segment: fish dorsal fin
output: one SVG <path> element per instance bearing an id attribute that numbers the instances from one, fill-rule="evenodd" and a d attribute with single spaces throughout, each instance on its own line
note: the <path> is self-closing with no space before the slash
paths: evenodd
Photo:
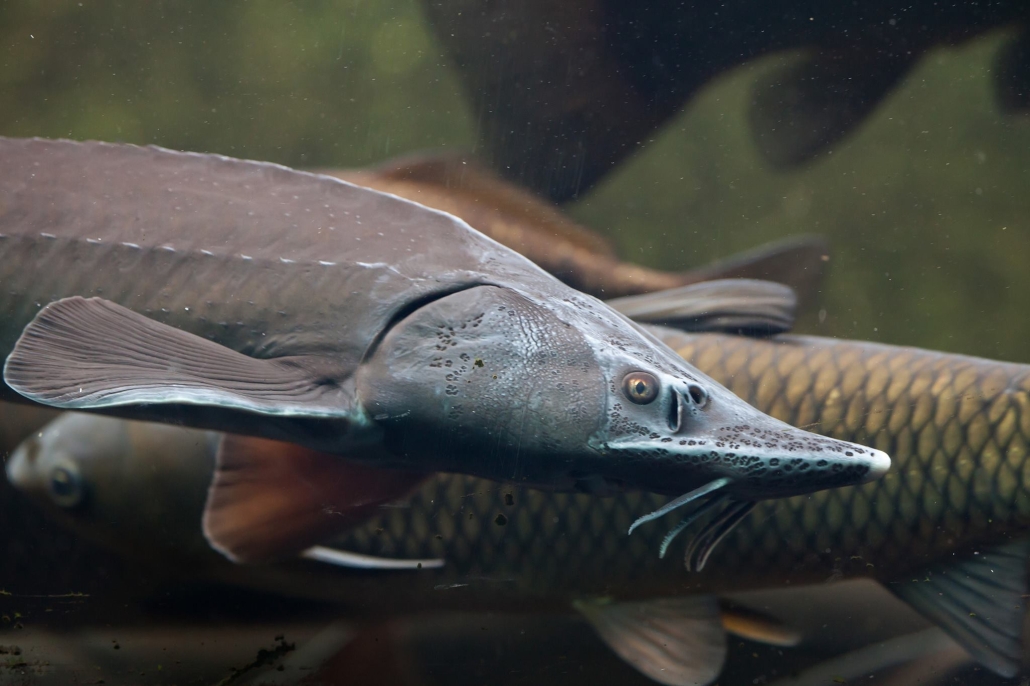
<path id="1" fill-rule="evenodd" d="M 336 383 L 326 383 L 325 374 L 316 374 L 303 358 L 255 359 L 180 329 L 156 321 L 108 300 L 75 296 L 50 303 L 27 325 L 4 366 L 4 380 L 16 391 L 33 401 L 64 409 L 93 409 L 140 404 L 174 404 L 215 406 L 263 414 L 362 420 L 363 416 Z"/>
<path id="2" fill-rule="evenodd" d="M 1010 543 L 942 563 L 932 565 L 916 578 L 888 585 L 890 590 L 944 630 L 979 662 L 999 675 L 1010 678 L 1018 672 L 1021 662 L 1021 637 L 1028 582 L 1027 566 L 1030 555 L 1030 538 Z"/>
<path id="3" fill-rule="evenodd" d="M 268 561 L 293 556 L 364 521 L 375 514 L 380 505 L 403 496 L 425 477 L 421 474 L 367 467 L 349 462 L 343 457 L 312 450 L 293 444 L 226 433 L 221 442 L 203 519 L 204 533 L 212 547 L 234 561 L 244 563 Z"/>
<path id="4" fill-rule="evenodd" d="M 818 235 L 799 235 L 770 243 L 730 256 L 689 272 L 689 283 L 722 279 L 754 279 L 771 281 L 789 286 L 794 290 L 800 302 L 806 306 L 814 304 L 819 296 L 830 259 L 830 249 L 827 239 Z"/>
<path id="5" fill-rule="evenodd" d="M 585 617 L 609 647 L 625 661 L 653 680 L 673 686 L 702 686 L 715 680 L 721 670 L 726 655 L 726 640 L 717 599 L 712 596 L 688 596 L 635 602 L 576 601 L 575 606 Z"/>
<path id="6" fill-rule="evenodd" d="M 760 334 L 770 334 L 788 331 L 793 325 L 797 300 L 791 288 L 774 282 L 748 279 L 724 279 L 697 283 L 687 286 L 609 300 L 607 304 L 637 322 L 663 325 L 693 332 L 744 332 Z"/>
<path id="7" fill-rule="evenodd" d="M 721 619 L 725 631 L 736 636 L 760 643 L 781 647 L 792 647 L 798 645 L 801 639 L 800 633 L 790 628 L 777 619 L 761 612 L 737 606 L 728 606 L 724 604 L 721 607 Z"/>
<path id="8" fill-rule="evenodd" d="M 883 51 L 867 46 L 849 46 L 839 50 L 829 49 L 805 56 L 762 74 L 754 84 L 748 117 L 754 141 L 766 162 L 776 169 L 788 169 L 804 163 L 823 152 L 857 128 L 911 69 L 919 55 L 919 51 Z"/>

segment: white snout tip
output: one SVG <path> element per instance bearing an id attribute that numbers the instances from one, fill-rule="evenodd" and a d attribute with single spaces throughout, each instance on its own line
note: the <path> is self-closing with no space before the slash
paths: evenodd
<path id="1" fill-rule="evenodd" d="M 884 452 L 870 448 L 866 448 L 868 455 L 863 456 L 869 466 L 869 470 L 863 478 L 862 483 L 866 483 L 877 480 L 883 476 L 889 471 L 891 464 L 891 458 Z"/>

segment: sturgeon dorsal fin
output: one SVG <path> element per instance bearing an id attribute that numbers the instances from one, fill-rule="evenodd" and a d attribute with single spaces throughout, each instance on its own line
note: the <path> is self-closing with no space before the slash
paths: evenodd
<path id="1" fill-rule="evenodd" d="M 361 416 L 335 384 L 327 384 L 303 364 L 302 358 L 263 360 L 250 357 L 190 333 L 156 321 L 108 300 L 75 296 L 50 303 L 27 325 L 4 366 L 4 380 L 17 392 L 34 401 L 63 409 L 92 409 L 141 404 L 170 404 L 203 405 L 275 415 L 353 419 Z"/>
<path id="2" fill-rule="evenodd" d="M 946 563 L 934 564 L 913 580 L 889 584 L 890 590 L 944 630 L 979 662 L 999 675 L 1009 678 L 1017 674 L 1021 663 L 1021 637 L 1024 613 L 1024 599 L 1028 589 L 1027 567 L 1030 554 L 1030 538 L 974 553 Z"/>
<path id="3" fill-rule="evenodd" d="M 585 617 L 608 646 L 625 661 L 653 680 L 672 686 L 700 686 L 714 681 L 720 672 L 726 655 L 726 640 L 717 599 L 713 596 L 701 595 L 633 602 L 578 601 L 574 605 Z"/>
<path id="4" fill-rule="evenodd" d="M 792 288 L 774 282 L 748 279 L 724 279 L 697 283 L 687 286 L 609 300 L 607 304 L 637 322 L 664 325 L 691 332 L 715 331 L 736 333 L 742 331 L 759 334 L 770 334 L 788 331 L 793 325 L 797 300 Z"/>
<path id="5" fill-rule="evenodd" d="M 343 457 L 272 440 L 227 434 L 221 440 L 203 519 L 204 533 L 212 547 L 237 563 L 261 562 L 293 556 L 364 521 L 374 515 L 380 505 L 403 496 L 426 476 L 416 473 L 367 467 L 349 462 Z"/>

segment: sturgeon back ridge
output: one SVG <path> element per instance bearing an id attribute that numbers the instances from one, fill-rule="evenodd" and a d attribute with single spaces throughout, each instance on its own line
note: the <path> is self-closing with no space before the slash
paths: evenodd
<path id="1" fill-rule="evenodd" d="M 807 434 L 761 414 L 686 363 L 658 340 L 612 308 L 561 283 L 526 259 L 449 215 L 387 194 L 266 163 L 116 144 L 0 139 L 0 313 L 0 348 L 9 389 L 52 406 L 105 411 L 294 442 L 315 450 L 411 471 L 449 470 L 559 489 L 640 489 L 679 494 L 720 478 L 730 479 L 723 493 L 739 501 L 790 495 L 874 478 L 886 470 L 886 455 Z M 275 390 L 262 382 L 264 376 L 278 378 Z M 355 450 L 384 444 L 389 451 Z M 243 379 L 228 369 L 249 369 Z M 94 353 L 104 366 L 89 367 Z M 276 376 L 255 371 L 275 366 Z"/>

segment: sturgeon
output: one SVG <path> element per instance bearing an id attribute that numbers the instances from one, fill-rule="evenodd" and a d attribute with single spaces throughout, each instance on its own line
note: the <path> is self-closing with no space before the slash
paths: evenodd
<path id="1" fill-rule="evenodd" d="M 257 560 L 298 552 L 326 535 L 325 509 L 372 506 L 409 490 L 427 472 L 455 472 L 553 489 L 603 493 L 631 488 L 681 496 L 675 505 L 716 501 L 732 509 L 734 524 L 757 500 L 870 481 L 886 473 L 890 459 L 881 451 L 801 431 L 755 410 L 690 365 L 650 334 L 602 302 L 575 290 L 453 216 L 386 194 L 272 164 L 132 145 L 0 138 L 0 357 L 5 360 L 0 399 L 25 399 L 61 409 L 90 410 L 232 432 L 239 438 L 222 450 L 206 517 L 209 539 L 233 560 Z M 307 449 L 302 458 L 284 461 L 248 442 L 248 436 L 282 440 Z M 305 487 L 288 491 L 284 475 L 303 470 Z M 380 469 L 348 473 L 356 461 Z"/>

